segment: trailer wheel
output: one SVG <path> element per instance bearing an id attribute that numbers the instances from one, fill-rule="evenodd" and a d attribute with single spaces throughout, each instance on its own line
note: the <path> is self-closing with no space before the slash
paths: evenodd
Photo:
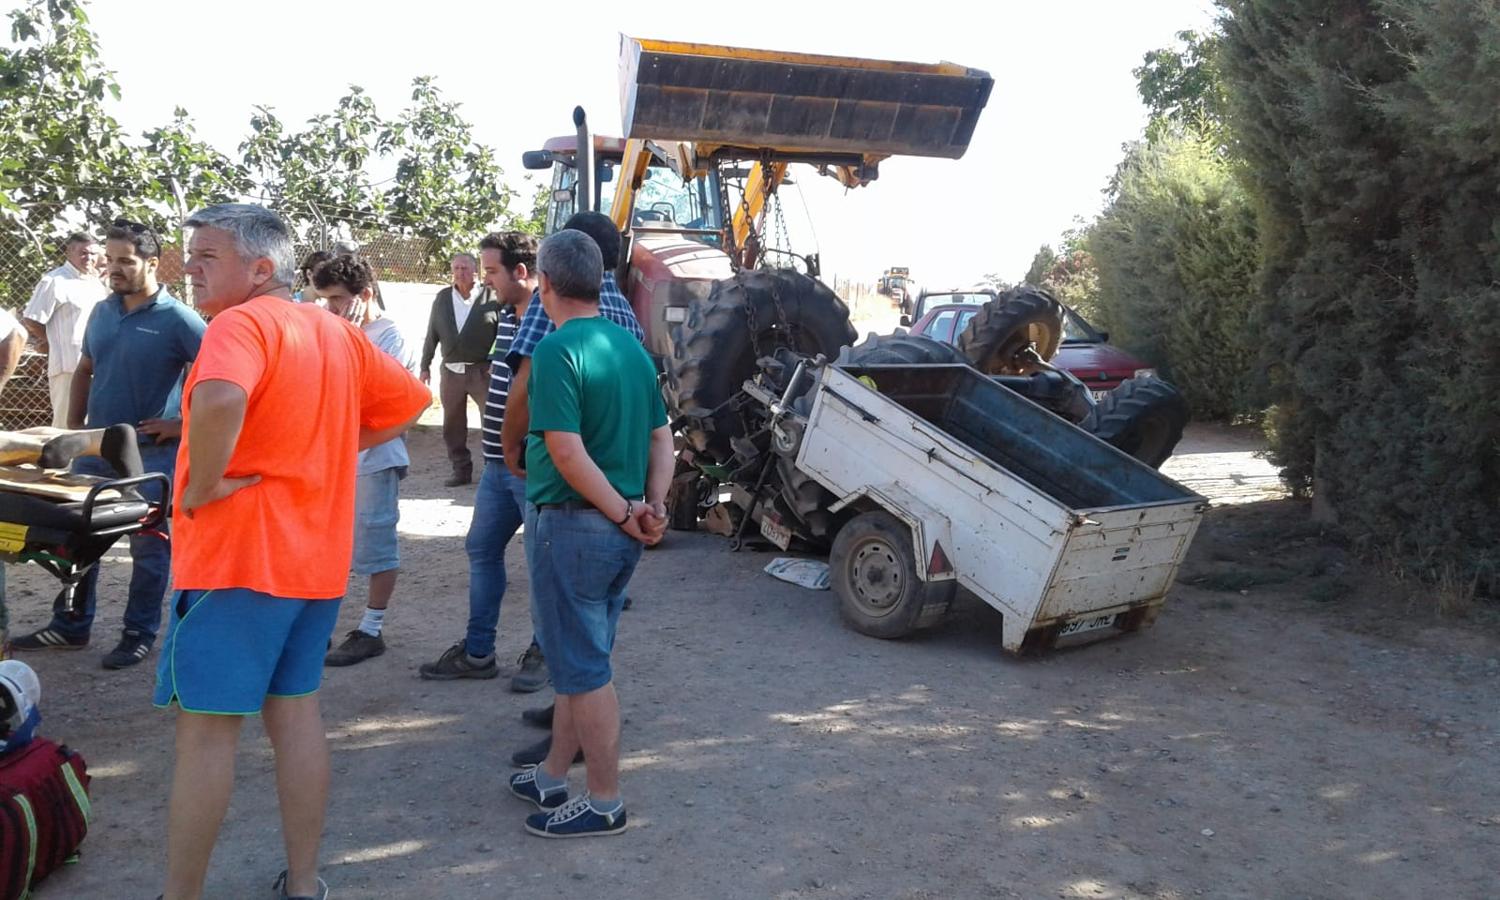
<path id="1" fill-rule="evenodd" d="M 898 638 L 934 624 L 942 618 L 956 592 L 956 581 L 926 583 L 920 579 L 913 551 L 911 529 L 886 511 L 870 511 L 855 517 L 840 529 L 834 542 L 830 558 L 831 586 L 839 598 L 842 618 L 852 627 L 864 635 L 885 639 Z"/>

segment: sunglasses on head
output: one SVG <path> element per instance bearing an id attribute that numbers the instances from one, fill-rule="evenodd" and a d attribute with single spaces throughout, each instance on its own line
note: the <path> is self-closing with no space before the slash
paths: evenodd
<path id="1" fill-rule="evenodd" d="M 112 227 L 126 230 L 135 235 L 149 235 L 160 253 L 161 241 L 158 235 L 148 225 L 123 218 L 118 218 L 112 222 Z"/>

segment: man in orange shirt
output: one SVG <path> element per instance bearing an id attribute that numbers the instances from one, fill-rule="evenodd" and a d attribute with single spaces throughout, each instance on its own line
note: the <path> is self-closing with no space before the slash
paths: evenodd
<path id="1" fill-rule="evenodd" d="M 350 324 L 313 305 L 291 303 L 292 245 L 287 228 L 276 215 L 258 205 L 224 204 L 203 209 L 185 222 L 193 231 L 185 270 L 202 311 L 213 316 L 183 390 L 184 434 L 176 466 L 173 614 L 159 664 L 155 701 L 161 708 L 177 703 L 176 763 L 169 807 L 166 900 L 200 897 L 216 835 L 229 804 L 238 736 L 244 716 L 261 714 L 275 753 L 287 867 L 275 884 L 281 898 L 325 898 L 328 890 L 316 872 L 329 780 L 329 752 L 316 693 L 352 557 L 357 451 L 393 439 L 412 424 L 431 401 L 427 388 Z"/>

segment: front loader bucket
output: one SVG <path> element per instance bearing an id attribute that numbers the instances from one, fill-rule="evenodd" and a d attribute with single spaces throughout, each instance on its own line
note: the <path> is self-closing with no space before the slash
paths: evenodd
<path id="1" fill-rule="evenodd" d="M 622 38 L 621 68 L 622 114 L 626 138 L 684 142 L 809 154 L 901 155 L 962 158 L 994 82 L 986 72 L 946 63 L 936 65 L 743 49 L 719 46 Z"/>

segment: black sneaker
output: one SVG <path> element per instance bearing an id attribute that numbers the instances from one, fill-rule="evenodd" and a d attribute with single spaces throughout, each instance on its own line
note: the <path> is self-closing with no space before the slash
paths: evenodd
<path id="1" fill-rule="evenodd" d="M 36 650 L 78 650 L 88 647 L 89 637 L 76 638 L 65 634 L 50 626 L 12 640 L 10 644 L 11 649 L 27 651 Z"/>
<path id="2" fill-rule="evenodd" d="M 540 765 L 546 758 L 550 751 L 552 739 L 550 734 L 538 742 L 521 750 L 515 752 L 512 756 L 512 763 L 518 767 L 523 767 Z M 582 762 L 584 758 L 581 748 L 574 757 L 573 764 L 575 765 Z"/>
<path id="3" fill-rule="evenodd" d="M 480 664 L 473 663 L 469 659 L 464 641 L 461 641 L 451 647 L 434 663 L 422 664 L 419 668 L 420 678 L 431 680 L 453 680 L 465 678 L 490 679 L 498 676 L 499 670 L 493 653 L 487 662 Z"/>
<path id="4" fill-rule="evenodd" d="M 543 654 L 539 646 L 534 641 L 518 660 L 520 668 L 511 679 L 510 691 L 520 693 L 532 693 L 540 690 L 548 684 L 550 679 Z"/>
<path id="5" fill-rule="evenodd" d="M 521 715 L 522 721 L 530 725 L 544 729 L 551 730 L 553 721 L 555 705 L 550 705 L 544 708 L 536 708 L 524 710 Z"/>
<path id="6" fill-rule="evenodd" d="M 136 665 L 146 658 L 154 644 L 154 638 L 149 637 L 134 629 L 125 629 L 118 645 L 103 658 L 102 667 L 109 670 L 117 670 Z"/>
<path id="7" fill-rule="evenodd" d="M 386 648 L 382 637 L 370 635 L 358 629 L 350 631 L 345 640 L 335 649 L 330 650 L 325 657 L 325 666 L 349 666 L 384 653 Z"/>

